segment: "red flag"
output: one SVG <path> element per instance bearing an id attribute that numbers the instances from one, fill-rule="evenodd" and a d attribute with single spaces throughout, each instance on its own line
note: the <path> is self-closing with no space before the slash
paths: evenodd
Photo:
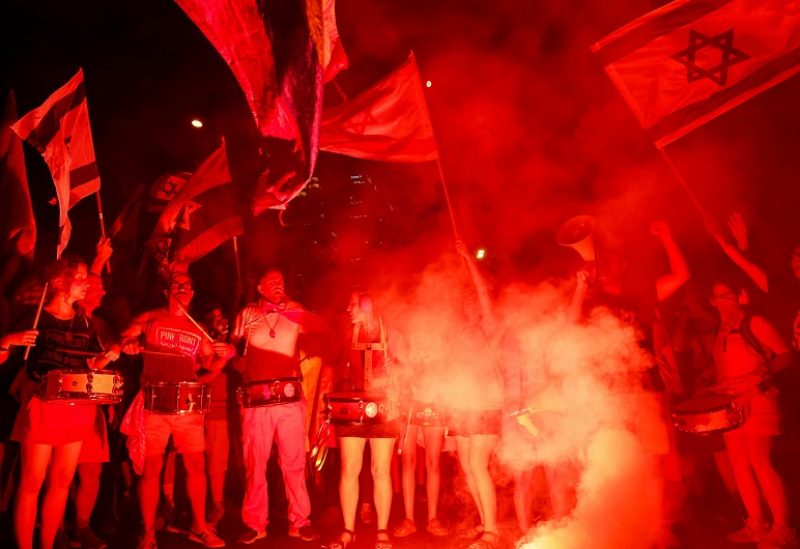
<path id="1" fill-rule="evenodd" d="M 175 195 L 163 211 L 158 222 L 157 230 L 163 233 L 170 233 L 176 226 L 183 223 L 183 217 L 190 214 L 196 206 L 192 201 L 197 196 L 214 187 L 231 183 L 232 179 L 229 173 L 224 139 L 221 144 L 197 169 Z"/>
<path id="2" fill-rule="evenodd" d="M 229 65 L 244 92 L 261 135 L 290 142 L 291 169 L 273 164 L 268 171 L 283 180 L 284 175 L 292 175 L 292 189 L 302 190 L 314 169 L 319 148 L 319 125 L 322 106 L 323 68 L 310 32 L 317 32 L 319 48 L 324 54 L 328 41 L 335 52 L 333 37 L 338 35 L 332 10 L 326 5 L 332 0 L 273 0 L 266 2 L 251 0 L 175 0 L 186 14 L 201 30 Z M 271 183 L 257 190 L 257 196 L 266 193 L 276 195 Z M 343 52 L 336 59 L 341 67 Z M 293 197 L 296 192 L 279 194 Z"/>
<path id="3" fill-rule="evenodd" d="M 204 34 L 228 64 L 244 93 L 256 123 L 262 135 L 298 141 L 311 173 L 315 162 L 319 114 L 321 107 L 322 72 L 309 29 L 315 1 L 277 0 L 262 4 L 254 0 L 175 0 L 179 6 Z M 327 24 L 320 26 L 324 33 L 330 22 L 330 17 L 321 19 Z M 320 38 L 323 52 L 329 35 L 325 34 L 326 39 Z M 338 37 L 334 21 L 333 33 Z"/>
<path id="4" fill-rule="evenodd" d="M 40 106 L 27 114 L 11 127 L 14 132 L 37 149 L 47 164 L 54 180 L 60 211 L 59 224 L 62 229 L 57 255 L 61 255 L 68 242 L 71 229 L 67 213 L 82 198 L 100 190 L 100 180 L 93 145 L 82 68 L 70 81 L 55 92 Z"/>
<path id="5" fill-rule="evenodd" d="M 169 202 L 174 198 L 191 176 L 191 172 L 178 171 L 164 174 L 159 177 L 151 184 L 148 199 L 147 211 L 154 213 L 161 213 Z"/>
<path id="6" fill-rule="evenodd" d="M 425 100 L 420 77 L 413 52 L 406 62 L 385 78 L 353 99 L 324 112 L 320 130 L 320 150 L 366 159 L 400 162 L 423 162 L 437 159 L 439 154 Z"/>
<path id="7" fill-rule="evenodd" d="M 336 22 L 335 7 L 335 0 L 308 0 L 307 7 L 310 35 L 317 51 L 317 56 L 323 69 L 323 81 L 327 83 L 334 79 L 339 72 L 348 68 L 348 60 L 340 39 Z"/>
<path id="8" fill-rule="evenodd" d="M 278 91 L 278 86 L 272 47 L 272 43 L 267 33 L 258 4 L 255 0 L 216 0 L 212 2 L 201 0 L 175 0 L 178 5 L 202 32 L 228 64 L 245 95 L 258 128 L 264 135 L 268 129 Z"/>
<path id="9" fill-rule="evenodd" d="M 120 235 L 125 233 L 121 232 L 126 228 L 129 228 L 128 234 L 135 235 L 135 228 L 141 209 L 145 188 L 145 184 L 140 184 L 117 217 L 108 232 L 108 237 L 112 239 L 118 238 L 123 239 Z"/>
<path id="10" fill-rule="evenodd" d="M 800 71 L 800 0 L 677 0 L 634 21 L 595 44 L 591 49 L 600 56 L 607 72 L 644 128 L 651 134 L 657 146 L 662 147 L 758 94 L 780 83 Z"/>
<path id="11" fill-rule="evenodd" d="M 155 229 L 152 242 L 161 242 L 171 238 L 173 260 L 184 263 L 190 263 L 208 253 L 228 239 L 243 233 L 243 225 L 240 213 L 240 202 L 232 185 L 232 179 L 229 172 L 224 139 L 219 148 L 208 157 L 188 180 L 163 211 Z"/>
<path id="12" fill-rule="evenodd" d="M 9 126 L 17 118 L 16 105 L 13 91 L 8 91 L 5 108 L 0 126 L 0 196 L 4 197 L 0 205 L 0 235 L 5 247 L 12 242 L 17 253 L 31 259 L 34 253 L 36 238 L 36 226 L 28 186 L 22 142 L 11 130 Z"/>
<path id="13" fill-rule="evenodd" d="M 185 222 L 176 233 L 175 240 L 173 244 L 173 260 L 182 263 L 190 263 L 205 255 L 233 237 L 243 234 L 244 230 L 240 209 L 240 202 L 227 184 L 213 188 L 196 197 L 193 201 L 196 206 L 191 212 L 186 214 Z"/>

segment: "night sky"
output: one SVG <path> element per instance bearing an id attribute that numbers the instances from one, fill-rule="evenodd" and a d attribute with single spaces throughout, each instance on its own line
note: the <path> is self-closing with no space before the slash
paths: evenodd
<path id="1" fill-rule="evenodd" d="M 398 66 L 413 48 L 423 76 L 434 84 L 425 92 L 461 231 L 470 246 L 487 246 L 489 268 L 498 279 L 567 274 L 577 258 L 554 243 L 553 234 L 563 220 L 582 212 L 599 218 L 598 237 L 633 257 L 649 261 L 656 246 L 646 229 L 650 219 L 667 218 L 694 264 L 717 250 L 685 195 L 588 48 L 595 40 L 664 3 L 644 0 L 596 1 L 515 1 L 338 0 L 338 26 L 351 66 L 336 79 L 345 94 L 352 96 Z M 1 9 L 2 89 L 14 88 L 20 115 L 38 105 L 82 66 L 85 72 L 91 122 L 109 224 L 140 183 L 148 183 L 167 170 L 193 170 L 225 135 L 232 173 L 244 197 L 257 174 L 259 137 L 243 96 L 225 63 L 175 3 L 163 0 L 61 2 L 32 0 L 6 0 Z M 298 258 L 332 269 L 371 254 L 335 241 L 351 227 L 349 176 L 366 175 L 373 184 L 370 212 L 377 218 L 369 236 L 376 257 L 398 252 L 409 269 L 452 246 L 452 237 L 434 165 L 395 165 L 361 161 L 321 153 L 318 169 L 319 189 L 289 207 L 287 228 L 281 228 L 273 211 L 252 222 L 244 251 L 251 264 L 279 263 L 301 275 L 308 270 Z M 795 221 L 800 80 L 795 76 L 668 147 L 666 152 L 720 224 L 733 209 L 744 213 L 764 261 L 775 268 L 784 267 L 786 254 L 800 232 Z M 54 246 L 57 208 L 46 205 L 54 190 L 43 161 L 27 149 L 30 184 L 41 234 L 38 255 L 44 258 Z M 90 256 L 98 232 L 92 203 L 88 199 L 73 210 L 73 250 Z M 341 102 L 340 95 L 328 85 L 325 104 Z M 206 121 L 202 131 L 189 126 L 194 116 Z"/>

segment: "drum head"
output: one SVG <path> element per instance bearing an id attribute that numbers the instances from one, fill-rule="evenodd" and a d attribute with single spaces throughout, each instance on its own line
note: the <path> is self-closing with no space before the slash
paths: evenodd
<path id="1" fill-rule="evenodd" d="M 678 413 L 686 413 L 709 412 L 722 410 L 730 406 L 733 399 L 730 395 L 718 394 L 708 394 L 680 402 L 673 406 L 673 412 Z"/>

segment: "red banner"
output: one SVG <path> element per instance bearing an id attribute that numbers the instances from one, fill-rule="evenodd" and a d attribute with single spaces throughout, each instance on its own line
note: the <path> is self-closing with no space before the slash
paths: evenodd
<path id="1" fill-rule="evenodd" d="M 415 58 L 412 52 L 406 62 L 386 77 L 353 99 L 324 112 L 320 130 L 320 149 L 358 158 L 399 162 L 423 162 L 437 159 L 439 155 Z"/>

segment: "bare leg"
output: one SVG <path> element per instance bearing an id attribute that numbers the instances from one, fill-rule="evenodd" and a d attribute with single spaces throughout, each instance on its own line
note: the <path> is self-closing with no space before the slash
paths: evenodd
<path id="1" fill-rule="evenodd" d="M 53 460 L 42 505 L 40 539 L 42 549 L 51 549 L 53 545 L 57 531 L 62 521 L 70 487 L 74 477 L 83 441 L 77 441 L 53 448 Z"/>
<path id="2" fill-rule="evenodd" d="M 780 527 L 788 527 L 788 507 L 786 494 L 783 482 L 771 461 L 771 454 L 772 436 L 745 436 L 745 445 L 749 460 L 773 517 L 774 525 Z"/>
<path id="3" fill-rule="evenodd" d="M 469 436 L 469 466 L 474 480 L 479 502 L 479 506 L 482 510 L 483 523 L 485 532 L 497 534 L 498 530 L 497 519 L 497 506 L 495 486 L 488 467 L 490 456 L 499 441 L 499 435 L 484 435 L 480 434 Z"/>
<path id="4" fill-rule="evenodd" d="M 733 431 L 724 434 L 724 439 L 739 494 L 746 509 L 749 521 L 760 523 L 764 522 L 759 489 L 751 467 L 745 441 L 745 435 Z"/>
<path id="5" fill-rule="evenodd" d="M 482 507 L 480 503 L 477 489 L 470 465 L 470 438 L 462 436 L 456 436 L 457 451 L 460 465 L 465 476 L 466 483 L 480 516 L 481 525 L 485 525 L 485 520 Z"/>
<path id="6" fill-rule="evenodd" d="M 402 451 L 402 487 L 405 518 L 413 522 L 414 520 L 414 511 L 416 480 L 415 476 L 417 461 L 417 446 L 416 442 L 417 434 L 417 426 L 409 424 L 407 433 Z"/>
<path id="7" fill-rule="evenodd" d="M 524 534 L 531 528 L 532 516 L 533 473 L 530 469 L 525 471 L 518 471 L 514 473 L 514 504 L 519 527 Z"/>
<path id="8" fill-rule="evenodd" d="M 341 458 L 340 500 L 344 522 L 344 526 L 346 530 L 354 531 L 355 525 L 356 510 L 359 496 L 359 474 L 361 470 L 366 439 L 353 437 L 340 437 L 339 442 Z"/>
<path id="9" fill-rule="evenodd" d="M 139 482 L 139 495 L 140 507 L 145 533 L 145 535 L 151 535 L 155 529 L 155 519 L 160 493 L 160 476 L 164 455 L 145 456 L 144 470 Z"/>
<path id="10" fill-rule="evenodd" d="M 182 454 L 184 464 L 187 472 L 187 491 L 193 515 L 193 531 L 198 532 L 202 532 L 206 530 L 207 526 L 205 516 L 206 493 L 207 487 L 204 452 L 191 452 Z"/>
<path id="11" fill-rule="evenodd" d="M 370 443 L 372 460 L 371 466 L 374 488 L 373 497 L 376 509 L 377 521 L 377 530 L 383 530 L 387 529 L 391 507 L 393 493 L 391 475 L 391 464 L 394 453 L 395 438 L 371 438 Z"/>
<path id="12" fill-rule="evenodd" d="M 428 501 L 428 522 L 437 517 L 438 511 L 438 499 L 441 485 L 440 464 L 441 454 L 444 441 L 444 427 L 423 427 L 423 434 L 425 442 L 426 480 L 426 493 Z"/>
<path id="13" fill-rule="evenodd" d="M 79 483 L 75 495 L 76 527 L 81 528 L 88 527 L 97 498 L 100 486 L 100 480 L 102 469 L 102 463 L 82 463 L 78 465 L 78 471 Z"/>
<path id="14" fill-rule="evenodd" d="M 17 544 L 20 549 L 31 549 L 33 545 L 33 534 L 38 502 L 39 493 L 47 472 L 47 468 L 52 454 L 52 446 L 43 444 L 22 443 L 21 448 L 21 477 L 15 503 L 14 516 L 15 533 Z"/>

